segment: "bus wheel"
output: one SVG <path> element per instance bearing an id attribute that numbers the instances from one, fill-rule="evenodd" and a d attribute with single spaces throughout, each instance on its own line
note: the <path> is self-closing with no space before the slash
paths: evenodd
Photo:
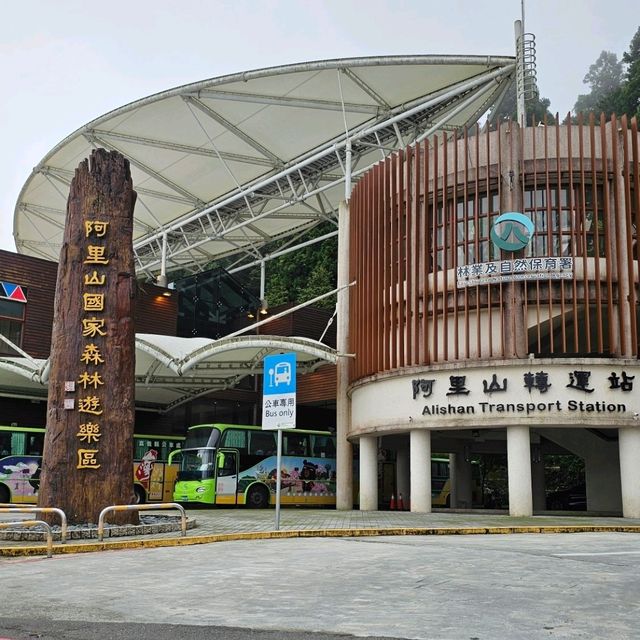
<path id="1" fill-rule="evenodd" d="M 269 506 L 270 495 L 268 489 L 263 486 L 255 486 L 250 488 L 247 494 L 246 505 L 251 508 L 261 509 L 266 508 Z"/>
<path id="2" fill-rule="evenodd" d="M 143 488 L 138 485 L 134 485 L 134 504 L 144 504 L 146 500 L 145 499 L 145 493 Z"/>
<path id="3" fill-rule="evenodd" d="M 10 501 L 10 494 L 8 488 L 5 486 L 0 486 L 0 503 L 9 503 Z"/>

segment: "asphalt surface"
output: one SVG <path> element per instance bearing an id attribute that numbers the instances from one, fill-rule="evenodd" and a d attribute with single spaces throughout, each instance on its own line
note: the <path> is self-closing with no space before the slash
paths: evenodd
<path id="1" fill-rule="evenodd" d="M 93 640 L 98 638 L 147 640 L 196 639 L 262 640 L 308 638 L 312 640 L 334 640 L 347 637 L 470 640 L 561 638 L 594 638 L 637 639 L 640 635 L 640 522 L 628 519 L 552 514 L 521 519 L 495 513 L 413 513 L 283 509 L 279 532 L 274 532 L 274 510 L 189 510 L 198 525 L 181 538 L 178 533 L 115 539 L 99 545 L 94 539 L 55 545 L 53 558 L 44 557 L 42 543 L 0 541 L 0 639 Z"/>

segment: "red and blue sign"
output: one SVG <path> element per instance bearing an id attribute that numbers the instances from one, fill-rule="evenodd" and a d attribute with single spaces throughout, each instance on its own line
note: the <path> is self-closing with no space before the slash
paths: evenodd
<path id="1" fill-rule="evenodd" d="M 18 302 L 26 303 L 27 300 L 25 291 L 22 286 L 8 282 L 0 281 L 0 299 L 6 299 Z"/>

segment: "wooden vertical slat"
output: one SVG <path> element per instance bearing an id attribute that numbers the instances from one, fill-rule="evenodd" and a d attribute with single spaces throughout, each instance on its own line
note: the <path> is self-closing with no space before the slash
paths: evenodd
<path id="1" fill-rule="evenodd" d="M 376 256 L 377 262 L 375 272 L 375 305 L 373 311 L 376 317 L 376 355 L 375 359 L 376 365 L 376 372 L 384 369 L 384 275 L 384 248 L 383 244 L 384 236 L 384 164 L 379 163 L 374 170 L 375 190 L 377 202 L 376 203 Z"/>
<path id="2" fill-rule="evenodd" d="M 465 263 L 469 264 L 470 247 L 470 241 L 468 237 L 469 223 L 469 214 L 468 210 L 469 194 L 469 144 L 468 130 L 465 126 L 464 131 L 463 145 L 464 165 L 463 179 L 464 183 L 463 196 L 464 208 L 465 243 L 464 248 Z M 470 358 L 470 324 L 469 301 L 469 287 L 465 287 L 464 292 L 464 356 L 466 359 Z M 477 242 L 477 227 L 474 225 L 474 242 Z M 474 220 L 475 218 L 475 208 L 474 210 Z M 459 293 L 456 292 L 456 298 Z"/>
<path id="3" fill-rule="evenodd" d="M 423 201 L 422 213 L 424 230 L 423 285 L 423 320 L 422 324 L 423 340 L 423 364 L 428 365 L 431 361 L 431 353 L 429 339 L 429 321 L 430 315 L 429 308 L 431 300 L 431 293 L 429 283 L 429 276 L 433 269 L 434 260 L 433 255 L 433 246 L 432 242 L 433 234 L 433 230 L 430 220 L 429 196 L 430 192 L 429 186 L 430 166 L 429 158 L 430 146 L 429 141 L 425 140 L 422 147 L 424 160 L 423 174 L 424 178 L 423 187 L 424 200 Z"/>
<path id="4" fill-rule="evenodd" d="M 609 353 L 613 354 L 618 352 L 614 340 L 613 276 L 612 269 L 613 265 L 611 260 L 610 203 L 609 175 L 607 147 L 608 145 L 606 122 L 604 114 L 602 114 L 600 122 L 601 124 L 601 153 L 603 168 L 603 210 L 606 277 L 607 303 L 608 347 Z"/>
<path id="5" fill-rule="evenodd" d="M 490 152 L 490 142 L 489 127 L 485 127 L 485 133 L 486 155 L 485 188 L 487 207 L 486 215 L 487 227 L 487 235 L 488 257 L 490 261 L 493 254 L 492 249 L 489 230 L 490 230 L 493 218 L 491 214 L 492 203 L 490 177 L 490 172 L 489 168 L 492 160 Z M 492 285 L 486 284 L 487 304 L 488 328 L 489 337 L 488 344 L 489 357 L 494 357 L 493 333 L 492 296 Z M 501 124 L 498 127 L 498 138 Z"/>
<path id="6" fill-rule="evenodd" d="M 538 182 L 538 166 L 537 143 L 536 128 L 532 132 L 532 146 L 533 174 L 532 178 L 533 182 L 533 189 L 531 203 L 531 210 L 535 225 L 537 214 L 537 196 L 539 183 Z M 535 293 L 536 333 L 536 347 L 533 351 L 541 352 L 541 317 L 540 300 L 541 294 L 540 285 L 540 281 L 536 279 L 535 286 Z M 533 248 L 533 253 L 538 258 L 537 240 L 534 229 Z"/>
<path id="7" fill-rule="evenodd" d="M 634 189 L 633 194 L 632 204 L 635 211 L 635 245 L 636 253 L 634 257 L 633 252 L 629 258 L 631 265 L 638 262 L 640 258 L 640 251 L 638 247 L 638 241 L 640 234 L 640 159 L 638 139 L 638 126 L 637 117 L 632 117 L 631 123 L 632 159 L 630 175 L 633 180 Z M 635 269 L 635 276 L 631 278 L 631 287 L 633 295 L 630 301 L 636 315 L 636 321 L 634 327 L 635 339 L 634 354 L 636 358 L 640 358 L 640 349 L 638 343 L 638 328 L 637 310 L 638 298 L 636 292 L 636 287 L 640 285 L 640 269 Z"/>
<path id="8" fill-rule="evenodd" d="M 629 132 L 627 116 L 623 114 L 620 125 L 623 147 L 623 165 L 621 173 L 623 177 L 624 189 L 623 193 L 625 218 L 619 222 L 625 226 L 627 276 L 629 284 L 629 297 L 628 301 L 630 318 L 629 316 L 631 347 L 631 353 L 623 354 L 627 357 L 637 354 L 637 316 L 634 280 L 633 243 L 632 207 L 631 186 L 631 180 L 629 142 Z M 640 187 L 636 182 L 636 190 Z"/>
<path id="9" fill-rule="evenodd" d="M 560 124 L 556 116 L 555 130 L 556 136 L 556 207 L 557 225 L 558 255 L 562 256 L 562 246 L 564 235 L 563 229 L 562 212 L 563 207 L 562 200 L 562 173 L 560 143 Z M 561 348 L 563 354 L 567 351 L 566 316 L 566 311 L 565 290 L 564 281 L 560 280 L 557 283 L 550 281 L 550 294 L 552 289 L 558 289 L 560 296 L 560 310 Z"/>
<path id="10" fill-rule="evenodd" d="M 455 243 L 454 239 L 449 237 L 452 229 L 455 229 L 455 224 L 451 224 L 451 217 L 449 205 L 448 188 L 448 181 L 447 179 L 449 171 L 447 135 L 443 133 L 442 142 L 442 210 L 443 238 L 443 266 L 442 270 L 443 280 L 442 305 L 443 345 L 443 359 L 445 362 L 449 360 L 449 329 L 448 325 L 449 315 L 449 288 L 448 275 L 451 264 L 448 248 L 451 247 L 451 252 L 455 251 Z"/>
<path id="11" fill-rule="evenodd" d="M 383 199 L 384 219 L 383 245 L 384 253 L 383 266 L 384 264 L 383 281 L 384 307 L 383 324 L 383 370 L 388 370 L 390 367 L 390 339 L 391 333 L 390 329 L 391 309 L 390 293 L 391 283 L 391 236 L 390 232 L 391 228 L 390 187 L 391 158 L 387 158 L 384 163 L 383 168 L 383 187 L 384 195 Z"/>
<path id="12" fill-rule="evenodd" d="M 454 360 L 459 359 L 458 304 L 458 294 L 455 276 L 458 264 L 458 224 L 464 225 L 466 217 L 464 213 L 460 222 L 458 220 L 458 142 L 457 135 L 453 135 L 453 180 L 451 201 L 452 215 L 452 263 L 451 268 L 454 275 L 453 282 L 451 288 L 451 296 L 453 307 L 453 330 L 454 334 L 453 338 Z M 466 206 L 466 201 L 462 206 Z"/>
<path id="13" fill-rule="evenodd" d="M 505 315 L 502 311 L 504 308 L 504 287 L 502 283 L 498 283 L 499 296 L 500 322 L 500 356 L 505 358 L 506 350 L 506 338 Z M 498 163 L 500 175 L 501 175 L 503 163 L 502 153 L 501 134 L 497 135 L 497 145 Z M 502 179 L 498 179 L 498 201 L 500 210 L 499 213 L 502 213 L 501 209 L 502 197 L 502 191 L 503 187 L 502 183 Z M 506 126 L 511 127 L 513 123 L 509 122 Z"/>
<path id="14" fill-rule="evenodd" d="M 596 167 L 596 137 L 595 116 L 591 112 L 589 126 L 590 124 L 591 170 L 593 188 L 594 226 L 594 272 L 595 294 L 595 305 L 597 340 L 597 351 L 601 353 L 604 349 L 604 337 L 602 299 L 601 274 L 600 265 L 600 210 L 600 199 L 598 187 L 598 179 Z M 602 169 L 603 177 L 602 182 L 606 182 L 606 167 Z"/>
<path id="15" fill-rule="evenodd" d="M 520 187 L 520 193 L 522 205 L 522 212 L 525 213 L 526 209 L 526 187 L 525 158 L 525 137 L 527 132 L 527 128 L 521 128 L 520 131 L 519 159 L 520 177 L 519 181 Z M 529 320 L 528 315 L 529 285 L 527 281 L 522 282 L 523 294 L 523 319 L 524 325 L 523 329 L 526 336 L 527 351 L 529 351 L 529 329 L 528 324 Z M 536 130 L 532 129 L 532 137 Z"/>
<path id="16" fill-rule="evenodd" d="M 617 133 L 619 124 L 617 117 L 612 116 L 610 122 L 610 137 L 611 147 L 613 202 L 613 226 L 615 245 L 615 261 L 616 265 L 615 274 L 615 278 L 617 297 L 617 307 L 618 335 L 619 337 L 617 353 L 626 357 L 625 341 L 624 337 L 625 331 L 625 320 L 623 310 L 623 291 L 621 287 L 621 282 L 623 270 L 623 266 L 622 261 L 623 257 L 620 245 L 621 233 L 621 222 L 620 217 L 622 194 L 620 193 L 618 176 L 620 175 L 619 159 L 618 156 Z"/>
<path id="17" fill-rule="evenodd" d="M 567 149 L 569 161 L 568 166 L 568 176 L 569 180 L 568 195 L 569 219 L 569 230 L 570 234 L 569 243 L 569 254 L 575 261 L 577 257 L 577 253 L 578 241 L 576 236 L 576 232 L 579 226 L 573 222 L 578 219 L 577 204 L 574 197 L 574 183 L 572 143 L 572 125 L 569 117 L 566 127 L 567 140 Z M 577 295 L 577 278 L 575 264 L 571 284 L 572 290 L 571 298 L 572 312 L 573 350 L 575 353 L 579 352 L 579 329 Z"/>
<path id="18" fill-rule="evenodd" d="M 585 326 L 586 350 L 588 354 L 592 351 L 591 340 L 590 287 L 588 273 L 588 249 L 586 227 L 586 217 L 587 213 L 586 204 L 586 176 L 584 162 L 585 158 L 584 143 L 584 120 L 581 112 L 578 116 L 579 156 L 579 168 L 581 191 L 581 205 L 578 220 L 578 224 L 581 234 L 580 241 L 583 271 L 583 278 L 582 282 L 583 290 L 583 304 L 585 311 L 584 328 Z M 578 334 L 580 327 L 576 325 L 575 329 Z M 592 185 L 592 190 L 596 190 L 596 185 Z"/>
<path id="19" fill-rule="evenodd" d="M 361 290 L 363 286 L 359 265 L 359 257 L 360 230 L 361 228 L 360 221 L 362 205 L 362 199 L 359 195 L 353 218 L 351 219 L 353 234 L 352 232 L 353 243 L 349 244 L 353 251 L 352 255 L 353 265 L 353 279 L 356 283 L 353 289 L 354 293 L 355 322 L 353 326 L 354 331 L 352 334 L 355 346 L 356 360 L 355 367 L 356 377 L 361 377 L 363 373 L 361 354 L 362 345 L 361 338 L 360 327 L 362 311 L 361 298 Z"/>
<path id="20" fill-rule="evenodd" d="M 432 204 L 432 225 L 433 261 L 431 270 L 433 275 L 432 308 L 431 318 L 432 320 L 432 349 L 431 358 L 433 362 L 440 362 L 440 357 L 438 347 L 438 337 L 439 333 L 438 312 L 439 308 L 438 299 L 438 288 L 439 290 L 437 243 L 438 230 L 437 211 L 439 196 L 438 160 L 439 140 L 435 134 L 432 146 L 433 154 L 432 171 L 433 181 Z"/>
<path id="21" fill-rule="evenodd" d="M 413 315 L 412 318 L 413 348 L 412 357 L 410 363 L 415 365 L 420 364 L 420 357 L 419 353 L 420 345 L 419 333 L 420 327 L 420 308 L 419 304 L 420 290 L 420 239 L 423 235 L 420 214 L 420 187 L 422 182 L 421 169 L 421 151 L 419 145 L 415 145 L 412 175 L 413 188 L 412 209 L 413 226 L 412 231 L 412 290 L 411 294 Z"/>
<path id="22" fill-rule="evenodd" d="M 405 201 L 404 208 L 404 240 L 403 244 L 404 262 L 404 279 L 405 321 L 404 325 L 405 343 L 404 366 L 412 365 L 413 338 L 412 334 L 413 324 L 413 271 L 412 267 L 413 257 L 412 246 L 413 198 L 412 176 L 413 164 L 413 146 L 408 146 L 405 155 L 404 182 Z"/>
<path id="23" fill-rule="evenodd" d="M 372 280 L 371 276 L 372 270 L 373 249 L 371 245 L 372 231 L 372 175 L 368 172 L 363 189 L 363 195 L 365 199 L 364 215 L 362 221 L 363 223 L 361 228 L 363 257 L 363 277 L 365 281 L 362 300 L 363 308 L 363 339 L 365 343 L 365 349 L 366 357 L 364 361 L 365 372 L 370 375 L 373 371 L 372 360 L 372 322 L 373 314 L 368 312 L 369 308 L 367 302 L 372 299 Z"/>
<path id="24" fill-rule="evenodd" d="M 480 191 L 481 187 L 480 180 L 480 127 L 476 123 L 476 132 L 474 137 L 475 151 L 474 215 L 474 222 L 476 231 L 475 248 L 475 258 L 474 262 L 482 262 L 480 251 L 480 202 L 481 204 Z M 475 286 L 476 308 L 476 352 L 479 358 L 483 356 L 482 337 L 481 312 L 481 292 L 483 288 L 480 286 Z"/>
<path id="25" fill-rule="evenodd" d="M 395 288 L 397 292 L 397 326 L 396 330 L 398 355 L 396 367 L 405 367 L 405 337 L 406 333 L 405 318 L 405 253 L 404 226 L 405 204 L 405 187 L 404 174 L 406 161 L 404 151 L 400 150 L 398 154 L 397 177 L 396 223 L 397 227 L 396 249 L 397 255 L 397 266 Z"/>

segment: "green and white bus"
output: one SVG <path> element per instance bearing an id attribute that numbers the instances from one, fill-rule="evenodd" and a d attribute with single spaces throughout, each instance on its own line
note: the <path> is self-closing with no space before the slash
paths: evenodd
<path id="1" fill-rule="evenodd" d="M 0 425 L 0 503 L 28 504 L 37 504 L 45 430 L 41 427 L 24 427 Z M 169 465 L 168 460 L 170 454 L 180 451 L 185 437 L 177 436 L 134 434 L 133 438 L 134 450 L 134 459 L 132 479 L 134 496 L 137 503 L 152 502 L 170 502 L 172 499 L 178 464 Z"/>
<path id="2" fill-rule="evenodd" d="M 182 452 L 173 498 L 175 502 L 214 505 L 245 505 L 255 508 L 266 508 L 275 501 L 276 475 L 277 433 L 257 427 L 215 423 L 189 427 Z M 335 458 L 335 438 L 330 432 L 296 429 L 283 431 L 283 443 L 281 477 L 281 505 L 335 506 L 336 469 Z"/>

